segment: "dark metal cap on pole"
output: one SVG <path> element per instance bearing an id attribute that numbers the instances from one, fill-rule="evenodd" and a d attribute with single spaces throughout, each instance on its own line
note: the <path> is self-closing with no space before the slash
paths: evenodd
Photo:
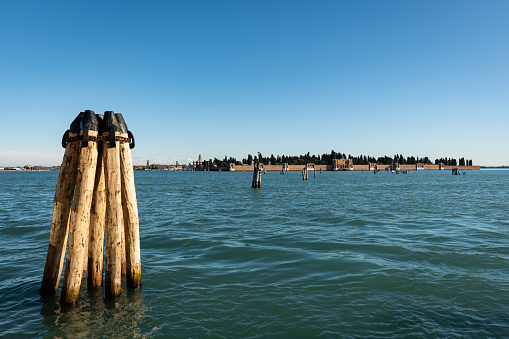
<path id="1" fill-rule="evenodd" d="M 71 124 L 70 127 L 70 132 L 73 133 L 78 133 L 80 132 L 80 128 L 81 122 L 83 118 L 84 112 L 80 112 L 78 115 Z"/>
<path id="2" fill-rule="evenodd" d="M 80 129 L 84 131 L 89 130 L 94 131 L 98 131 L 99 127 L 99 123 L 97 118 L 95 112 L 91 110 L 86 110 L 83 115 L 82 121 L 81 122 Z"/>
<path id="3" fill-rule="evenodd" d="M 120 125 L 121 129 L 121 133 L 127 133 L 130 140 L 130 144 L 129 145 L 130 149 L 133 149 L 135 146 L 135 142 L 133 134 L 129 131 L 126 123 L 121 113 L 116 113 L 115 115 Z"/>
<path id="4" fill-rule="evenodd" d="M 88 146 L 89 136 L 89 131 L 98 131 L 99 129 L 99 123 L 97 118 L 94 112 L 90 110 L 86 110 L 83 115 L 83 118 L 81 123 L 80 128 L 83 132 L 83 140 L 82 147 L 86 147 Z"/>
<path id="5" fill-rule="evenodd" d="M 120 126 L 121 131 L 119 132 L 123 133 L 127 133 L 128 129 L 125 121 L 121 113 L 115 113 L 115 116 Z"/>
<path id="6" fill-rule="evenodd" d="M 80 112 L 78 115 L 70 125 L 70 129 L 67 130 L 63 135 L 61 144 L 63 148 L 66 148 L 68 142 L 67 139 L 69 138 L 69 134 L 71 133 L 78 134 L 80 131 L 80 127 L 84 112 Z"/>
<path id="7" fill-rule="evenodd" d="M 115 132 L 121 132 L 121 128 L 119 123 L 113 111 L 105 111 L 104 117 L 104 121 L 106 126 L 106 131 L 110 132 L 109 133 L 109 147 L 113 149 L 116 145 L 115 138 Z"/>
<path id="8" fill-rule="evenodd" d="M 100 135 L 102 135 L 102 133 L 106 132 L 106 129 L 104 121 L 104 115 L 102 114 L 96 114 L 96 116 L 98 120 L 99 124 L 99 128 L 98 133 Z"/>

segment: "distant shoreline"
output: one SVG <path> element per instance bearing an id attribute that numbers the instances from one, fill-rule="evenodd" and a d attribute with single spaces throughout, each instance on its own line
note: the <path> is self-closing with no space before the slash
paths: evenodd
<path id="1" fill-rule="evenodd" d="M 290 165 L 286 164 L 280 165 L 263 165 L 262 169 L 265 171 L 282 171 L 284 166 L 285 171 L 301 171 L 306 168 L 311 171 L 315 170 L 320 171 L 370 171 L 426 171 L 430 170 L 439 171 L 450 171 L 456 168 L 461 171 L 468 170 L 480 170 L 480 166 L 443 166 L 431 164 L 422 164 L 421 166 L 415 165 L 402 165 L 396 164 L 396 166 L 384 164 L 360 165 L 352 165 L 347 168 L 336 168 L 332 165 L 315 165 L 311 164 L 305 165 Z M 231 171 L 233 172 L 254 171 L 254 165 L 235 165 L 233 164 L 229 167 L 205 167 L 197 168 L 198 171 Z"/>
<path id="2" fill-rule="evenodd" d="M 32 168 L 14 167 L 0 167 L 0 172 L 36 172 L 59 171 L 61 167 L 57 166 L 48 167 L 44 166 L 33 166 Z M 509 169 L 509 165 L 503 165 L 499 166 L 445 166 L 444 170 L 450 170 L 453 168 L 457 168 L 461 170 L 499 169 Z M 235 165 L 233 171 L 253 171 L 253 165 Z M 347 171 L 371 171 L 367 165 L 354 165 L 352 169 Z M 281 171 L 281 165 L 266 165 L 264 166 L 267 171 Z M 305 165 L 290 165 L 289 171 L 299 171 L 306 167 Z M 316 165 L 316 170 L 330 171 L 334 171 L 327 165 Z M 222 170 L 223 171 L 229 171 L 229 167 L 214 167 L 210 166 L 209 170 L 214 171 Z M 416 170 L 414 164 L 412 169 L 409 165 L 401 165 L 400 170 Z M 172 170 L 192 170 L 192 168 L 187 168 L 187 166 L 181 166 L 177 169 L 169 169 Z M 440 170 L 437 168 L 426 168 L 423 170 Z M 134 166 L 134 169 L 140 169 L 145 166 Z M 203 167 L 195 170 L 206 170 L 208 169 Z M 164 170 L 156 168 L 150 170 Z M 379 165 L 379 171 L 380 167 L 389 165 Z"/>

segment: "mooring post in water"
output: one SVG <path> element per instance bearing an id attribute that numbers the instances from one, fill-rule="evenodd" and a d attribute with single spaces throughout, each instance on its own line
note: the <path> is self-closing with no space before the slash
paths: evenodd
<path id="1" fill-rule="evenodd" d="M 121 292 L 121 265 L 123 256 L 122 235 L 121 231 L 124 227 L 122 211 L 121 188 L 120 155 L 118 144 L 115 137 L 120 134 L 120 126 L 113 112 L 107 111 L 104 118 L 106 130 L 103 134 L 106 139 L 103 144 L 106 191 L 106 227 L 105 244 L 106 248 L 105 285 L 105 293 L 109 296 L 118 296 Z"/>
<path id="2" fill-rule="evenodd" d="M 308 172 L 307 165 L 303 170 L 303 180 L 308 180 Z"/>
<path id="3" fill-rule="evenodd" d="M 261 174 L 260 163 L 256 163 L 254 166 L 253 176 L 252 187 L 255 188 L 260 188 L 261 186 Z"/>
<path id="4" fill-rule="evenodd" d="M 80 125 L 83 115 L 82 111 L 70 125 L 70 129 L 65 132 L 62 141 L 62 145 L 65 149 L 61 167 L 55 192 L 54 205 L 50 235 L 46 261 L 40 292 L 43 295 L 50 295 L 55 293 L 58 289 L 60 281 L 68 235 L 69 218 L 71 211 L 72 202 L 74 193 L 81 142 L 80 140 L 73 142 L 68 142 L 67 138 L 78 138 L 80 133 Z"/>
<path id="5" fill-rule="evenodd" d="M 76 192 L 74 196 L 69 228 L 69 243 L 63 284 L 61 298 L 61 303 L 73 303 L 77 301 L 83 276 L 83 272 L 85 253 L 89 249 L 84 247 L 89 243 L 86 239 L 88 236 L 90 213 L 94 186 L 98 152 L 96 140 L 89 140 L 97 137 L 99 127 L 97 119 L 93 111 L 86 110 L 84 114 L 81 126 L 83 140 L 81 148 L 76 181 Z"/>
<path id="6" fill-rule="evenodd" d="M 126 274 L 127 286 L 134 288 L 141 286 L 141 269 L 140 246 L 139 221 L 136 196 L 131 152 L 130 148 L 134 148 L 134 138 L 132 134 L 128 129 L 126 124 L 121 114 L 117 112 L 116 116 L 121 128 L 121 137 L 130 141 L 127 143 L 120 143 L 120 162 L 121 174 L 122 196 L 122 206 L 124 223 L 125 235 L 126 269 Z"/>
<path id="7" fill-rule="evenodd" d="M 41 295 L 53 294 L 58 289 L 64 258 L 66 257 L 65 273 L 60 302 L 67 304 L 77 302 L 82 280 L 88 272 L 90 286 L 101 286 L 104 279 L 106 296 L 118 296 L 121 292 L 122 260 L 127 274 L 127 287 L 136 287 L 141 286 L 141 270 L 139 224 L 132 161 L 130 149 L 134 147 L 134 139 L 121 114 L 116 115 L 111 111 L 106 112 L 104 117 L 87 110 L 76 118 L 62 140 L 62 145 L 66 148 L 55 193 L 53 217 L 47 259 L 41 289 Z M 105 267 L 103 267 L 104 253 L 106 254 Z M 67 254 L 64 253 L 68 242 Z"/>

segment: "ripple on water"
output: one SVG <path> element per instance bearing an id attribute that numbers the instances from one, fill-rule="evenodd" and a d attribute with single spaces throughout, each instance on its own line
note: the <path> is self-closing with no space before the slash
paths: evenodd
<path id="1" fill-rule="evenodd" d="M 139 210 L 142 259 L 142 290 L 124 291 L 120 298 L 113 300 L 104 299 L 104 289 L 90 290 L 83 283 L 79 301 L 74 307 L 60 309 L 57 296 L 41 299 L 38 294 L 49 236 L 52 202 L 57 175 L 23 176 L 22 184 L 16 184 L 0 172 L 0 286 L 2 313 L 0 320 L 0 336 L 23 335 L 30 337 L 152 337 L 339 337 L 507 337 L 509 333 L 508 237 L 509 232 L 505 202 L 509 201 L 509 180 L 505 173 L 470 172 L 466 177 L 426 171 L 410 175 L 324 172 L 305 182 L 299 173 L 266 173 L 262 179 L 262 189 L 251 189 L 249 173 L 173 173 L 136 171 L 135 175 Z M 38 204 L 24 204 L 31 196 Z"/>

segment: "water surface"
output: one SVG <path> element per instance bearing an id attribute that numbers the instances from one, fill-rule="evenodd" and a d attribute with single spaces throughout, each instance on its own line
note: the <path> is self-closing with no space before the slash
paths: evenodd
<path id="1" fill-rule="evenodd" d="M 509 170 L 483 171 L 453 177 L 449 171 L 425 171 L 409 174 L 358 172 L 322 172 L 304 182 L 299 172 L 283 175 L 273 171 L 262 175 L 262 189 L 251 189 L 252 173 L 137 171 L 135 177 L 140 219 L 143 289 L 135 291 L 125 290 L 119 299 L 104 299 L 102 290 L 89 290 L 84 282 L 77 306 L 61 308 L 58 303 L 59 295 L 42 299 L 38 293 L 46 258 L 57 173 L 51 172 L 0 173 L 0 336 L 51 337 L 142 337 L 163 336 L 186 337 L 364 337 L 509 337 L 509 209 Z"/>

